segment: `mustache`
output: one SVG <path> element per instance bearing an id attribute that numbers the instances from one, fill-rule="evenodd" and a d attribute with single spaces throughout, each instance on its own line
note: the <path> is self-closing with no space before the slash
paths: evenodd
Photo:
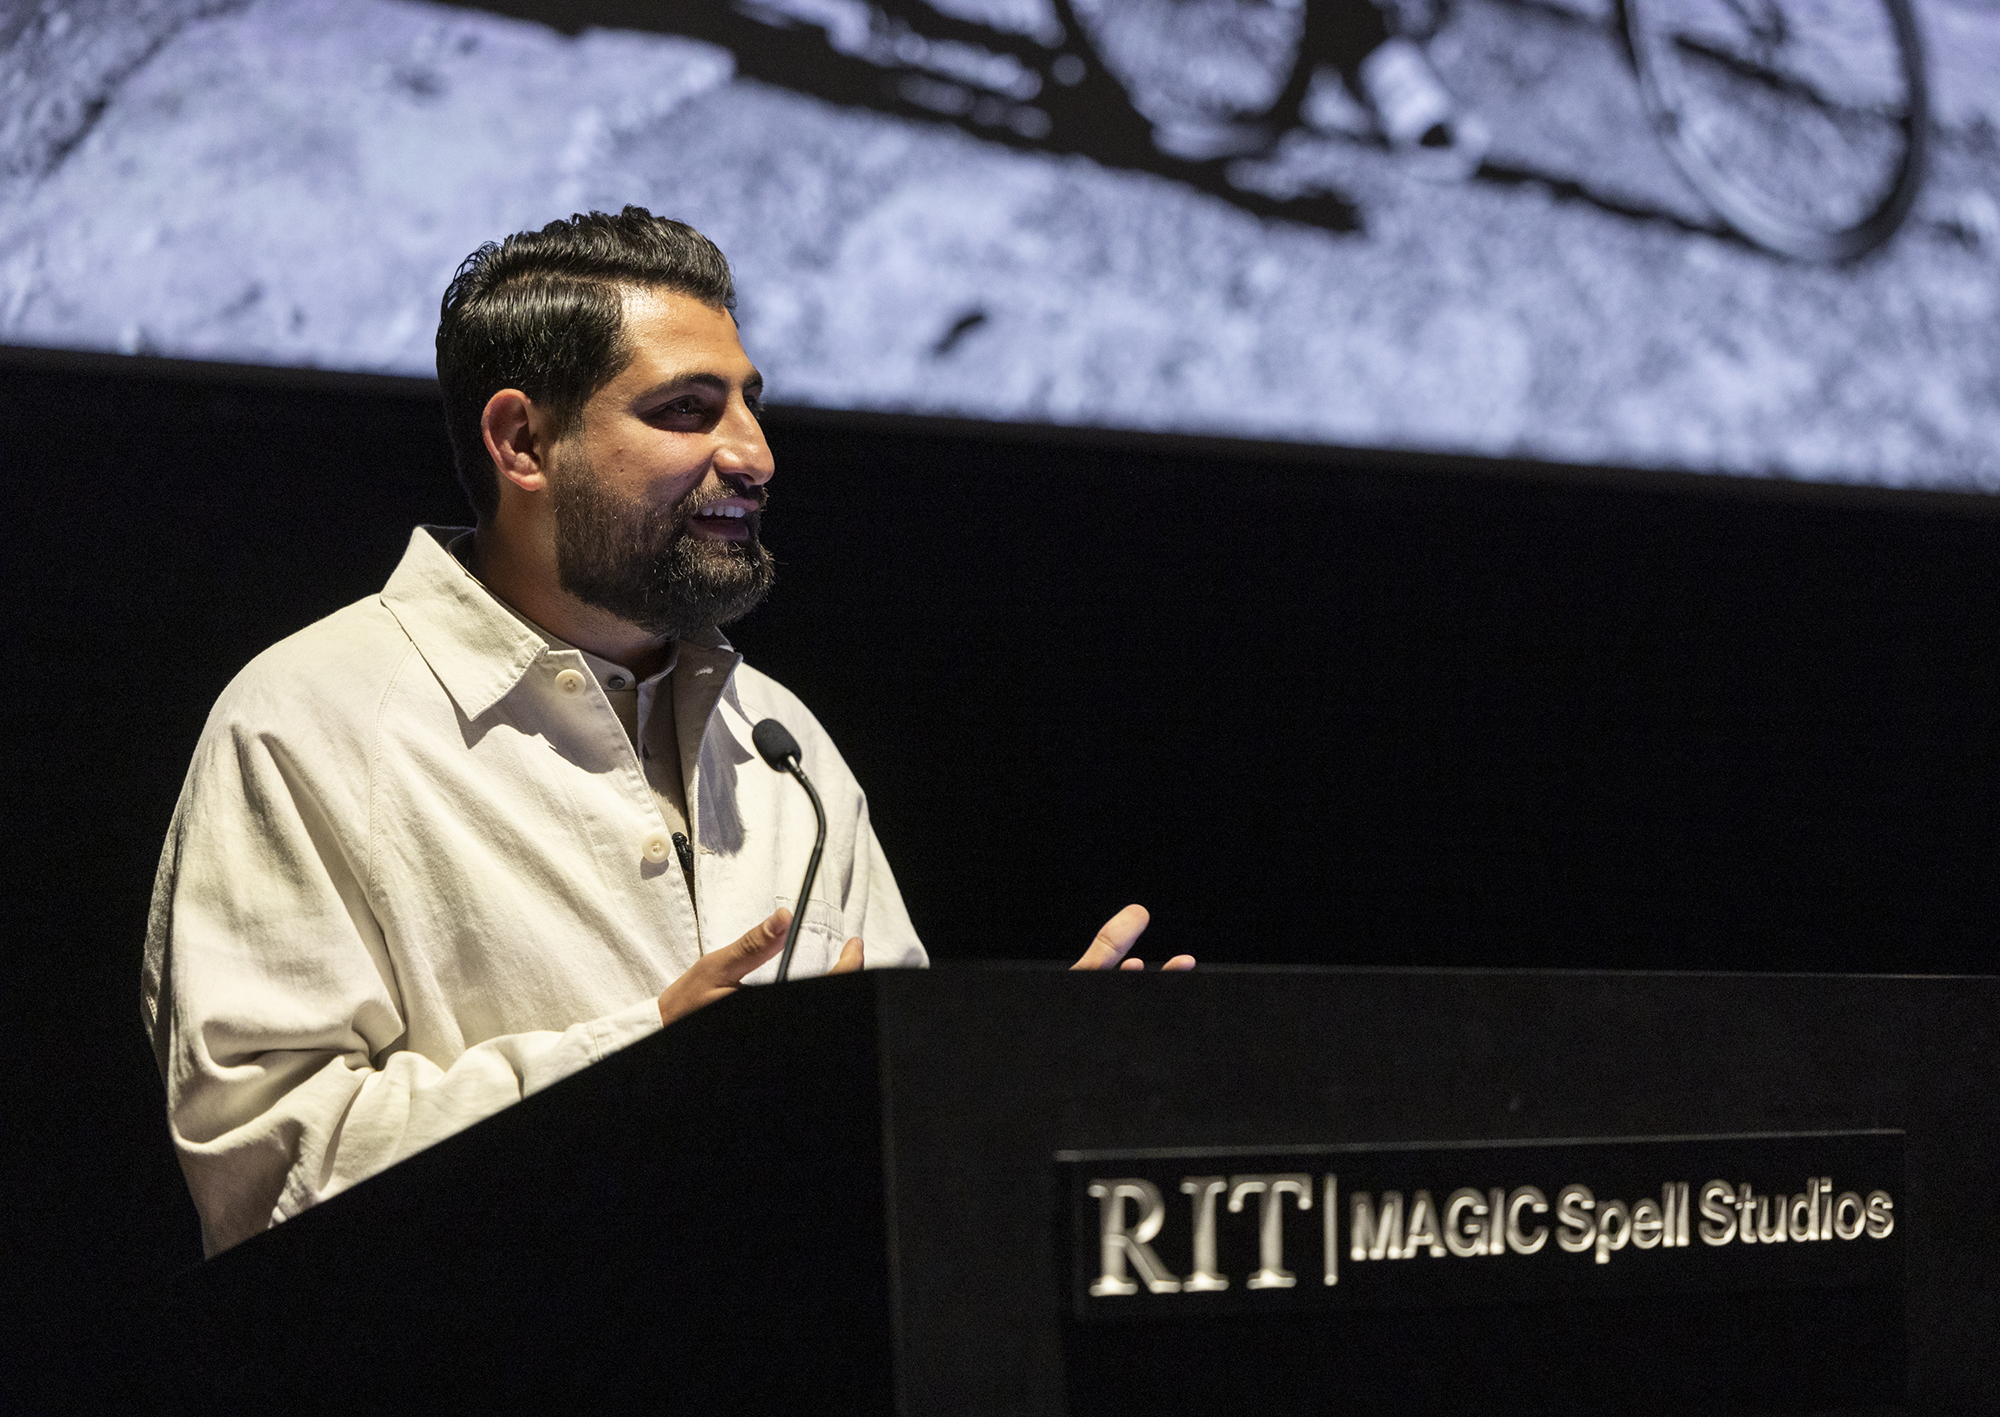
<path id="1" fill-rule="evenodd" d="M 734 500 L 748 500 L 754 504 L 752 515 L 760 514 L 767 506 L 769 499 L 768 488 L 760 484 L 746 484 L 736 486 L 725 480 L 721 487 L 711 492 L 699 486 L 689 492 L 676 508 L 678 519 L 683 522 L 701 512 L 704 508 L 723 501 Z"/>

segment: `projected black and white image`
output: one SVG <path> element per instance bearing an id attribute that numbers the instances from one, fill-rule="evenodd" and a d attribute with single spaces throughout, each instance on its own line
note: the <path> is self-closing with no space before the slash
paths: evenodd
<path id="1" fill-rule="evenodd" d="M 704 0 L 704 4 L 515 0 L 500 9 L 391 0 L 45 0 L 0 9 L 0 343 L 428 375 L 437 298 L 456 263 L 480 241 L 578 210 L 637 204 L 691 221 L 719 241 L 738 268 L 744 338 L 779 403 L 1897 485 L 2000 489 L 2000 0 L 1150 0 Z"/>

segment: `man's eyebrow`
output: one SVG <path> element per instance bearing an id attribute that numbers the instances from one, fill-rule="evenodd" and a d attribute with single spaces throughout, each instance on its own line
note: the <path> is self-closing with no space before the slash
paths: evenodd
<path id="1" fill-rule="evenodd" d="M 728 378 L 709 372 L 693 372 L 673 376 L 645 389 L 634 398 L 633 403 L 645 403 L 672 392 L 686 389 L 691 386 L 726 396 L 731 386 Z M 745 390 L 753 393 L 762 390 L 764 383 L 762 374 L 754 369 L 744 383 Z"/>

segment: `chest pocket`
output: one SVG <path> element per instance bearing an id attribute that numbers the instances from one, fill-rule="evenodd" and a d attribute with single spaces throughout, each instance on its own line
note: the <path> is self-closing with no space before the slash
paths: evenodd
<path id="1" fill-rule="evenodd" d="M 825 900 L 815 897 L 808 902 L 798 933 L 790 978 L 815 977 L 826 973 L 838 959 L 846 939 L 845 924 L 841 913 Z M 774 897 L 773 908 L 794 908 L 791 896 L 782 895 Z"/>

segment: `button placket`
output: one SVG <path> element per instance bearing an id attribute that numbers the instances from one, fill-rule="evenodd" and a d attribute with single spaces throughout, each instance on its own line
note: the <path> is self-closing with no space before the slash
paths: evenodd
<path id="1" fill-rule="evenodd" d="M 652 714 L 658 710 L 657 697 L 651 702 L 642 697 L 637 720 L 639 727 L 633 764 L 637 792 L 646 804 L 646 815 L 653 824 L 641 836 L 641 854 L 648 865 L 664 865 L 671 862 L 684 867 L 684 860 L 675 860 L 685 848 L 686 838 L 669 830 L 669 819 L 647 775 L 645 763 L 651 756 L 646 738 Z M 656 887 L 666 893 L 669 910 L 683 929 L 691 927 L 691 936 L 699 949 L 700 931 L 693 893 L 685 868 L 660 872 Z M 655 692 L 672 692 L 664 682 Z"/>
<path id="2" fill-rule="evenodd" d="M 668 830 L 635 752 L 626 770 L 632 788 L 644 805 L 641 810 L 651 823 L 642 827 L 635 843 L 641 860 L 648 865 L 657 866 L 675 861 L 677 853 L 672 834 Z M 583 695 L 594 677 L 576 668 L 563 668 L 553 675 L 552 682 L 560 694 L 569 699 Z M 678 892 L 670 883 L 667 888 L 670 892 L 686 897 L 685 879 L 681 878 Z M 631 746 L 620 727 L 617 731 L 621 742 Z M 622 679 L 615 682 L 614 687 L 625 688 L 630 682 Z M 663 873 L 668 878 L 680 877 L 680 872 Z M 687 900 L 687 909 L 692 919 L 692 900 Z M 607 699 L 605 709 L 612 710 Z M 700 937 L 696 926 L 695 939 Z"/>

